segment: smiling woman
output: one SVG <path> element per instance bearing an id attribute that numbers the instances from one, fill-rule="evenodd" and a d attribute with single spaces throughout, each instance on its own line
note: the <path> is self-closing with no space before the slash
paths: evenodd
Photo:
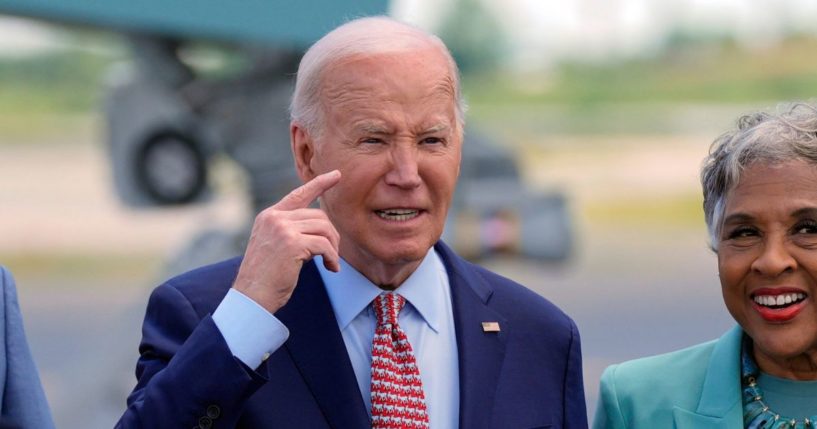
<path id="1" fill-rule="evenodd" d="M 594 428 L 602 428 L 781 428 L 796 429 L 817 427 L 817 227 L 817 107 L 803 103 L 790 106 L 781 114 L 758 113 L 740 118 L 737 129 L 721 136 L 713 144 L 702 171 L 704 207 L 712 248 L 717 254 L 719 275 L 726 307 L 739 325 L 718 340 L 664 355 L 635 360 L 608 368 L 602 377 L 601 395 Z"/>
<path id="2" fill-rule="evenodd" d="M 725 204 L 724 219 L 718 252 L 719 269 L 725 303 L 730 312 L 753 341 L 753 355 L 762 370 L 771 375 L 792 379 L 817 379 L 817 312 L 813 298 L 817 293 L 817 182 L 817 168 L 809 162 L 796 160 L 778 164 L 755 164 L 746 168 L 737 186 L 730 192 Z"/>

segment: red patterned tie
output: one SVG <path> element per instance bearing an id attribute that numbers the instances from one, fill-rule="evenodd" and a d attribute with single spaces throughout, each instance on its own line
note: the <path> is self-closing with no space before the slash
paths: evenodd
<path id="1" fill-rule="evenodd" d="M 397 316 L 405 304 L 405 298 L 395 293 L 383 293 L 372 302 L 378 321 L 373 341 L 372 350 L 371 398 L 372 406 L 372 429 L 428 428 L 429 424 L 422 384 L 414 355 L 405 333 L 397 323 Z"/>

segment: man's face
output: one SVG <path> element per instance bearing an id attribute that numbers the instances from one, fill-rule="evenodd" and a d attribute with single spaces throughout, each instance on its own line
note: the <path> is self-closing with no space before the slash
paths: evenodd
<path id="1" fill-rule="evenodd" d="M 312 145 L 313 153 L 308 162 L 310 176 L 337 169 L 342 173 L 341 182 L 321 196 L 321 205 L 340 234 L 340 256 L 376 283 L 387 285 L 400 281 L 413 270 L 441 235 L 458 176 L 461 154 L 461 135 L 456 119 L 453 80 L 444 57 L 435 49 L 429 48 L 412 52 L 352 58 L 340 62 L 324 71 L 322 96 L 323 129 Z"/>

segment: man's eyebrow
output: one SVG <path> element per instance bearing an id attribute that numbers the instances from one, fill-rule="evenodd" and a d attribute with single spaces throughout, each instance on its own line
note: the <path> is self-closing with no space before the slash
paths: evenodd
<path id="1" fill-rule="evenodd" d="M 446 131 L 450 128 L 449 125 L 440 123 L 442 124 L 437 124 L 427 128 L 420 132 L 421 135 L 436 133 L 444 131 Z"/>
<path id="2" fill-rule="evenodd" d="M 378 134 L 388 134 L 390 131 L 386 125 L 376 122 L 361 122 L 355 126 L 355 128 L 365 133 Z"/>

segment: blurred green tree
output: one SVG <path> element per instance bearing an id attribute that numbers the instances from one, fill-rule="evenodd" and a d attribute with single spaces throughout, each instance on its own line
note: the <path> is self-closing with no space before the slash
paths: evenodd
<path id="1" fill-rule="evenodd" d="M 502 27 L 490 9 L 480 0 L 456 0 L 444 20 L 438 33 L 451 51 L 460 69 L 465 74 L 494 72 L 506 58 L 508 43 Z"/>

